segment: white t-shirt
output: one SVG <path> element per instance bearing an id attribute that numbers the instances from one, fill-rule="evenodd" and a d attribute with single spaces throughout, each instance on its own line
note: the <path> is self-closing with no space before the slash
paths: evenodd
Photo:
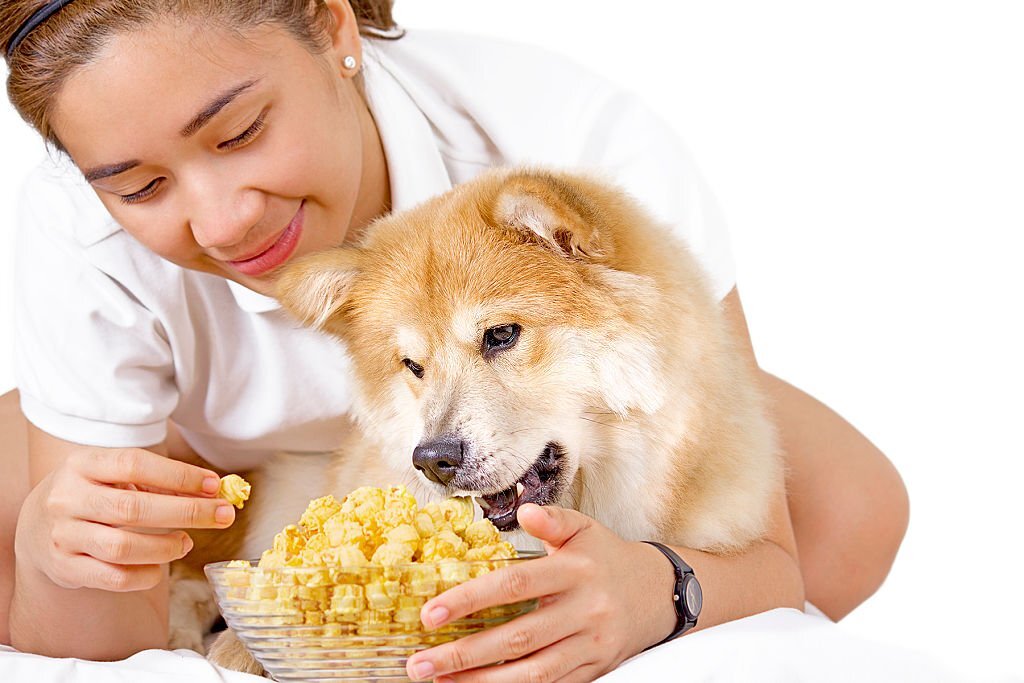
<path id="1" fill-rule="evenodd" d="M 341 343 L 299 325 L 271 299 L 216 276 L 185 270 L 150 253 L 114 222 L 93 192 L 69 162 L 51 161 L 36 171 L 25 186 L 16 257 L 16 368 L 25 416 L 40 429 L 69 441 L 108 447 L 147 446 L 165 439 L 167 419 L 173 419 L 192 446 L 215 466 L 242 471 L 278 451 L 309 452 L 330 450 L 340 442 L 351 397 L 352 371 Z M 721 298 L 733 287 L 734 275 L 727 234 L 715 204 L 686 153 L 669 128 L 635 97 L 559 56 L 540 49 L 454 34 L 412 31 L 398 41 L 364 40 L 364 75 L 368 105 L 378 125 L 388 165 L 394 210 L 406 209 L 498 165 L 533 164 L 598 172 L 625 188 L 683 236 L 708 271 L 715 293 Z"/>

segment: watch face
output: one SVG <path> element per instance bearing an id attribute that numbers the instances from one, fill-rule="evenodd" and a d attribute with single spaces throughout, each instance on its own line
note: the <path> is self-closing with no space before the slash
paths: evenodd
<path id="1" fill-rule="evenodd" d="M 697 617 L 701 611 L 702 603 L 702 591 L 699 583 L 693 575 L 687 575 L 684 590 L 684 600 L 686 609 L 693 617 Z"/>

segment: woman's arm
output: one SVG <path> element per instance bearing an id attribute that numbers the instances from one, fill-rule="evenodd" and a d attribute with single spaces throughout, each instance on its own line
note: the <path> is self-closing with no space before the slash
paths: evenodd
<path id="1" fill-rule="evenodd" d="M 12 390 L 0 396 L 0 469 L 5 475 L 4 495 L 0 497 L 0 644 L 10 644 L 9 613 L 14 587 L 15 559 L 14 546 L 15 529 L 22 502 L 29 492 L 27 426 L 20 409 L 18 391 Z"/>
<path id="2" fill-rule="evenodd" d="M 898 476 L 883 455 L 845 421 L 820 403 L 758 368 L 737 291 L 733 288 L 723 305 L 737 341 L 771 399 L 770 412 L 778 427 L 789 470 L 787 490 L 776 493 L 767 539 L 733 555 L 719 556 L 681 547 L 675 549 L 694 569 L 704 588 L 705 599 L 698 629 L 785 606 L 801 608 L 806 596 L 836 619 L 847 613 L 875 590 L 888 571 L 906 527 L 906 493 Z M 427 626 L 436 626 L 489 606 L 538 597 L 542 606 L 536 611 L 497 628 L 419 653 L 409 659 L 407 672 L 416 680 L 451 673 L 453 682 L 521 680 L 590 680 L 667 635 L 676 623 L 671 601 L 673 576 L 670 564 L 650 545 L 626 542 L 593 520 L 574 512 L 526 505 L 519 511 L 522 528 L 544 541 L 551 556 L 485 576 L 450 590 L 424 605 L 422 617 Z M 502 659 L 508 662 L 498 667 L 478 668 Z"/>
<path id="3" fill-rule="evenodd" d="M 57 585 L 28 559 L 30 548 L 22 519 L 16 539 L 16 582 L 10 617 L 12 643 L 18 650 L 51 656 L 71 656 L 94 660 L 116 660 L 149 648 L 167 646 L 168 581 L 166 571 L 162 571 L 156 585 L 148 589 L 131 592 L 114 592 L 91 588 L 67 588 Z M 30 480 L 33 487 L 22 510 L 31 510 L 33 499 L 45 496 L 49 490 L 47 479 L 57 467 L 82 446 L 55 438 L 29 425 Z M 147 449 L 165 455 L 165 445 L 160 444 Z"/>
<path id="4" fill-rule="evenodd" d="M 908 495 L 899 474 L 882 452 L 839 415 L 814 398 L 773 375 L 758 369 L 764 389 L 770 400 L 772 416 L 778 428 L 787 462 L 787 483 L 788 503 L 807 598 L 835 621 L 845 616 L 876 591 L 888 574 L 907 528 L 909 513 Z M 742 341 L 751 363 L 757 365 L 738 291 L 734 288 L 722 302 L 736 338 Z"/>
<path id="5" fill-rule="evenodd" d="M 427 628 L 435 628 L 487 607 L 539 597 L 539 609 L 502 625 L 417 653 L 408 660 L 407 671 L 412 680 L 428 680 L 444 675 L 456 683 L 500 683 L 516 681 L 590 681 L 670 634 L 676 622 L 672 599 L 674 579 L 671 563 L 654 548 L 644 543 L 626 541 L 596 521 L 574 510 L 525 504 L 519 509 L 518 518 L 523 530 L 544 542 L 549 556 L 496 571 L 452 588 L 425 604 L 420 616 Z M 785 498 L 781 491 L 774 504 L 769 537 L 733 555 L 719 556 L 676 546 L 679 556 L 692 565 L 704 591 L 704 606 L 697 628 L 704 628 L 779 607 L 803 608 L 803 590 L 795 556 Z M 500 666 L 487 665 L 504 660 Z"/>
<path id="6" fill-rule="evenodd" d="M 228 504 L 214 498 L 219 480 L 213 472 L 167 459 L 165 443 L 146 449 L 115 449 L 87 447 L 58 439 L 30 425 L 29 430 L 30 477 L 33 487 L 22 508 L 15 537 L 16 579 L 10 617 L 11 643 L 20 650 L 46 655 L 104 660 L 120 659 L 147 648 L 166 647 L 168 635 L 168 596 L 167 563 L 184 555 L 192 544 L 181 528 L 225 528 L 234 518 Z M 223 508 L 230 517 L 214 517 Z"/>
<path id="7" fill-rule="evenodd" d="M 762 373 L 764 385 L 772 398 L 789 467 L 787 482 L 790 513 L 797 541 L 801 569 L 808 599 L 835 621 L 843 618 L 875 592 L 888 574 L 907 529 L 909 514 L 909 500 L 902 479 L 883 453 L 840 416 L 819 401 L 773 375 Z"/>

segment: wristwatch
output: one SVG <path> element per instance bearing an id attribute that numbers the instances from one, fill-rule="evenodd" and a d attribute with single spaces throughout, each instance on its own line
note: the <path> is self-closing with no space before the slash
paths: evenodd
<path id="1" fill-rule="evenodd" d="M 656 548 L 669 559 L 673 565 L 675 574 L 675 583 L 673 591 L 673 600 L 677 618 L 676 626 L 672 633 L 663 640 L 648 648 L 656 647 L 681 635 L 695 626 L 701 610 L 703 597 L 701 588 L 692 568 L 686 563 L 670 548 L 660 543 L 651 541 L 643 541 Z"/>

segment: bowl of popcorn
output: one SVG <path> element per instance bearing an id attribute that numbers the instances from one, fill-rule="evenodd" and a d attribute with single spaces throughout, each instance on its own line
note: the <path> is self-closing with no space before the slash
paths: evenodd
<path id="1" fill-rule="evenodd" d="M 459 583 L 544 554 L 518 551 L 501 537 L 489 519 L 474 521 L 474 506 L 469 498 L 451 498 L 420 507 L 403 485 L 386 488 L 364 487 L 355 490 L 339 501 L 331 495 L 313 500 L 296 524 L 288 526 L 276 535 L 272 546 L 257 560 L 235 560 L 207 565 L 205 570 L 226 623 L 275 680 L 406 680 L 405 661 L 414 652 L 504 623 L 537 607 L 537 600 L 488 608 L 434 630 L 427 630 L 419 620 L 423 603 Z"/>

